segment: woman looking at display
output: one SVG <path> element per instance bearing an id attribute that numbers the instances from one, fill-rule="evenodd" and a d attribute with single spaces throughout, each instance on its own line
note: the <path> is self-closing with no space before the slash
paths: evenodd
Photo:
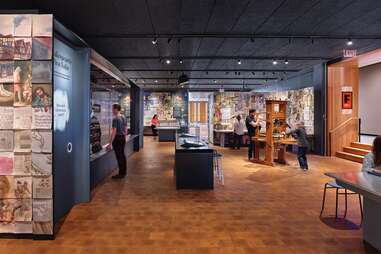
<path id="1" fill-rule="evenodd" d="M 153 136 L 157 136 L 157 127 L 159 123 L 157 114 L 156 114 L 152 117 L 151 122 L 151 127 L 153 135 Z"/>
<path id="2" fill-rule="evenodd" d="M 363 162 L 362 171 L 370 171 L 374 169 L 379 170 L 381 171 L 381 136 L 378 136 L 374 139 L 373 144 L 372 152 L 368 153 L 364 158 Z"/>
<path id="3" fill-rule="evenodd" d="M 240 149 L 240 148 L 242 144 L 242 140 L 244 133 L 244 124 L 240 115 L 239 114 L 236 118 L 236 122 L 235 120 L 233 127 L 234 125 L 234 142 L 233 149 L 238 148 L 236 149 Z"/>

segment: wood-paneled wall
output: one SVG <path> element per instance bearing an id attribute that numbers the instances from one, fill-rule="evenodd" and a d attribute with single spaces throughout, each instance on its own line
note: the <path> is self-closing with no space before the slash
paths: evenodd
<path id="1" fill-rule="evenodd" d="M 358 61 L 355 57 L 355 59 L 348 60 L 336 63 L 328 66 L 327 79 L 327 98 L 328 102 L 327 113 L 327 134 L 328 154 L 332 156 L 336 154 L 337 151 L 341 151 L 344 146 L 348 146 L 353 141 L 358 141 L 358 111 L 359 105 L 358 101 L 359 87 L 359 72 Z M 344 114 L 342 111 L 342 97 L 341 99 L 342 87 L 352 87 L 353 97 L 353 108 L 351 114 Z"/>

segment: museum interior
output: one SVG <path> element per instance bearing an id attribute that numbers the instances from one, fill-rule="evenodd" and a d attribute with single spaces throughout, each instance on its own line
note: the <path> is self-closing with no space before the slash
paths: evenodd
<path id="1" fill-rule="evenodd" d="M 243 0 L 160 0 L 90 1 L 6 0 L 0 2 L 0 254 L 4 253 L 92 253 L 239 254 L 266 253 L 298 254 L 317 253 L 381 253 L 381 113 L 381 2 L 377 0 L 275 0 L 265 1 Z"/>

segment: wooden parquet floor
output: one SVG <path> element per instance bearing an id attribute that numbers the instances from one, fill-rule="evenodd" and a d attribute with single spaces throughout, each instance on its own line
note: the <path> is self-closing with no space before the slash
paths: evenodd
<path id="1" fill-rule="evenodd" d="M 371 248 L 363 244 L 361 229 L 354 228 L 352 223 L 358 224 L 360 216 L 357 199 L 353 197 L 350 201 L 347 223 L 335 222 L 329 219 L 320 220 L 319 216 L 324 182 L 330 180 L 322 173 L 342 170 L 353 171 L 359 170 L 361 165 L 340 159 L 315 156 L 309 156 L 311 171 L 302 173 L 296 166 L 294 155 L 288 155 L 290 166 L 269 167 L 250 163 L 246 161 L 246 149 L 234 150 L 218 148 L 224 154 L 223 163 L 225 174 L 225 186 L 216 186 L 215 191 L 177 191 L 174 184 L 173 171 L 174 145 L 170 143 L 158 143 L 148 136 L 145 140 L 145 148 L 128 159 L 128 180 L 107 180 L 94 191 L 92 203 L 77 205 L 70 213 L 54 241 L 12 240 L 0 239 L 0 253 L 21 254 L 69 253 L 110 254 L 118 253 L 139 254 L 199 254 L 231 253 L 238 254 L 273 253 L 282 254 L 301 253 L 305 254 L 314 253 L 376 253 Z M 326 216 L 332 215 L 334 211 L 334 195 L 330 192 L 327 199 Z"/>

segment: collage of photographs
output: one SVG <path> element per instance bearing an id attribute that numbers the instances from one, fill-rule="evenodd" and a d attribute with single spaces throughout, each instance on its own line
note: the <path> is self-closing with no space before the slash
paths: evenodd
<path id="1" fill-rule="evenodd" d="M 52 169 L 52 38 L 53 19 L 52 15 L 0 15 L 0 23 L 4 25 L 0 26 L 0 233 L 22 233 L 40 235 L 53 235 L 53 211 L 52 192 L 53 188 Z"/>

